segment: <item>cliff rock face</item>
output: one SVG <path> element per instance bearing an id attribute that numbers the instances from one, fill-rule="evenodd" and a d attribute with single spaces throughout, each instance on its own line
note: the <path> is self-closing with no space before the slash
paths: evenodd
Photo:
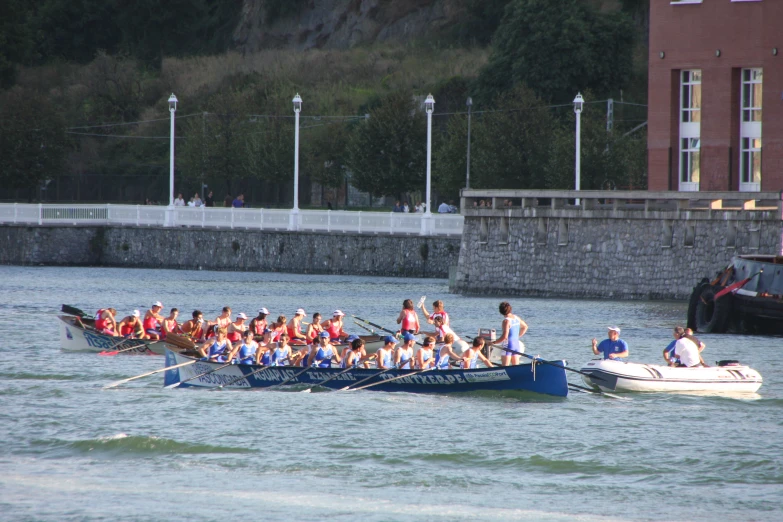
<path id="1" fill-rule="evenodd" d="M 462 3 L 458 0 L 311 0 L 302 2 L 298 14 L 280 18 L 267 26 L 266 0 L 244 0 L 242 16 L 234 35 L 237 46 L 242 52 L 251 52 L 263 49 L 280 48 L 308 49 L 313 48 L 349 48 L 356 45 L 385 41 L 402 41 L 415 37 L 435 34 L 452 24 L 462 13 Z"/>

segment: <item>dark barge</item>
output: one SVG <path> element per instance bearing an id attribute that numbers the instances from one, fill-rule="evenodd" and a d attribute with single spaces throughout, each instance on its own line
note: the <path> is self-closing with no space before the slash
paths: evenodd
<path id="1" fill-rule="evenodd" d="M 759 334 L 783 334 L 783 256 L 765 255 L 743 255 L 734 257 L 730 265 L 718 274 L 714 280 L 702 279 L 693 289 L 689 302 L 687 321 L 688 326 L 695 331 L 706 333 L 721 333 L 725 332 Z"/>

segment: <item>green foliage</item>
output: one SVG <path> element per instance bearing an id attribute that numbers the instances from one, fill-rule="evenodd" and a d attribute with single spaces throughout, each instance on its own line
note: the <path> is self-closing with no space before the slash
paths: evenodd
<path id="1" fill-rule="evenodd" d="M 355 128 L 347 149 L 347 165 L 352 172 L 352 182 L 354 186 L 375 196 L 395 196 L 421 187 L 425 180 L 426 140 L 426 119 L 413 100 L 411 93 L 398 91 L 388 95 L 381 100 L 378 106 L 370 111 L 370 118 Z"/>
<path id="2" fill-rule="evenodd" d="M 25 3 L 21 0 L 4 0 L 0 5 L 0 88 L 10 87 L 15 82 L 15 68 L 14 64 L 23 62 L 29 53 L 31 45 L 31 40 L 28 28 L 26 24 L 26 12 Z"/>
<path id="3" fill-rule="evenodd" d="M 467 44 L 474 43 L 481 45 L 488 45 L 499 25 L 506 6 L 510 0 L 465 0 L 465 15 L 455 27 L 452 32 L 456 40 Z"/>
<path id="4" fill-rule="evenodd" d="M 565 102 L 572 100 L 577 91 L 591 90 L 600 96 L 617 91 L 627 85 L 632 67 L 634 36 L 634 28 L 624 13 L 601 13 L 582 0 L 513 0 L 507 7 L 502 21 L 493 39 L 493 50 L 489 63 L 479 78 L 478 86 L 483 99 L 488 100 L 518 84 L 526 84 L 545 101 Z"/>
<path id="5" fill-rule="evenodd" d="M 42 182 L 59 174 L 63 168 L 63 161 L 67 146 L 64 122 L 56 107 L 45 98 L 34 96 L 20 88 L 15 88 L 3 93 L 0 99 L 0 183 L 3 187 L 28 189 L 31 196 Z"/>

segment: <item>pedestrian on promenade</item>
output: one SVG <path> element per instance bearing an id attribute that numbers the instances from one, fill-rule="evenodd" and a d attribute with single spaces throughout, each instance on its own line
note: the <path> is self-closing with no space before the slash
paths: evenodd
<path id="1" fill-rule="evenodd" d="M 227 208 L 232 206 L 233 198 L 228 194 L 227 194 L 224 199 L 224 207 L 226 207 Z"/>
<path id="2" fill-rule="evenodd" d="M 205 204 L 206 207 L 214 207 L 214 201 L 213 192 L 214 191 L 210 190 L 206 197 Z"/>
<path id="3" fill-rule="evenodd" d="M 181 193 L 179 193 L 174 201 L 174 206 L 185 206 L 185 203 L 183 197 Z"/>
<path id="4" fill-rule="evenodd" d="M 244 197 L 241 193 L 233 200 L 232 205 L 235 208 L 243 208 L 244 206 Z"/>

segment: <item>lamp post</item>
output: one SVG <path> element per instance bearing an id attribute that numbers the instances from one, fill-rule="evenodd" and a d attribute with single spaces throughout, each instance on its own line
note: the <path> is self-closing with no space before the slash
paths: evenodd
<path id="1" fill-rule="evenodd" d="M 172 93 L 168 100 L 170 115 L 170 178 L 169 183 L 170 193 L 169 204 L 166 211 L 164 226 L 170 227 L 174 225 L 174 166 L 175 144 L 175 114 L 177 107 L 177 97 Z"/>
<path id="2" fill-rule="evenodd" d="M 298 93 L 297 93 L 292 101 L 295 115 L 295 144 L 294 167 L 294 183 L 293 206 L 291 214 L 290 229 L 293 230 L 298 230 L 298 216 L 299 210 L 298 199 L 299 153 L 299 115 L 301 111 L 302 103 L 302 99 Z"/>
<path id="3" fill-rule="evenodd" d="M 466 104 L 468 112 L 467 140 L 467 156 L 466 161 L 467 165 L 466 180 L 466 189 L 470 189 L 470 165 L 471 127 L 471 110 L 473 102 L 471 97 L 467 97 Z"/>
<path id="4" fill-rule="evenodd" d="M 575 190 L 580 191 L 580 154 L 581 156 L 580 147 L 580 116 L 583 109 L 584 100 L 580 92 L 578 93 L 573 101 L 574 107 L 574 111 L 576 115 L 576 128 L 575 157 L 576 155 L 575 164 Z M 576 198 L 575 202 L 577 206 L 580 205 L 580 199 Z"/>
<path id="5" fill-rule="evenodd" d="M 429 235 L 431 231 L 431 222 L 432 218 L 431 207 L 431 145 L 432 123 L 432 115 L 434 108 L 435 100 L 430 93 L 425 100 L 425 110 L 427 114 L 427 142 L 426 165 L 426 209 L 421 222 L 421 235 Z"/>

